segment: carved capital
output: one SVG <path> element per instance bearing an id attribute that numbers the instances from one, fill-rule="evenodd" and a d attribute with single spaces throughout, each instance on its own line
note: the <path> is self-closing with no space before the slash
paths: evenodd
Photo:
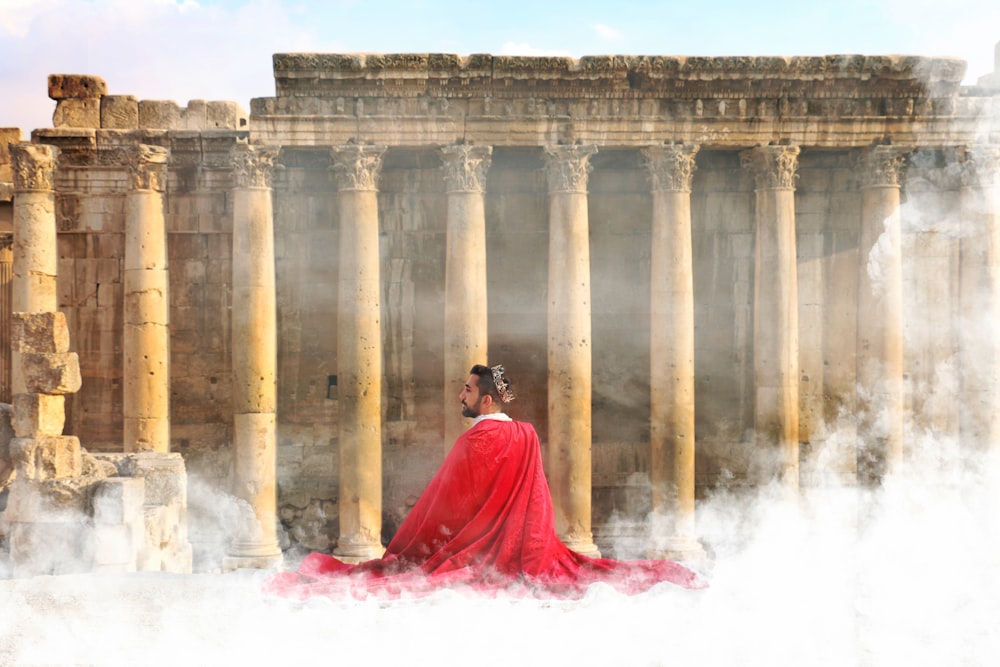
<path id="1" fill-rule="evenodd" d="M 15 191 L 41 191 L 54 189 L 54 173 L 59 150 L 54 146 L 26 143 L 10 144 L 10 151 Z"/>
<path id="2" fill-rule="evenodd" d="M 961 177 L 963 186 L 985 188 L 1000 184 L 1000 146 L 988 144 L 976 144 L 966 150 L 965 160 L 962 164 Z"/>
<path id="3" fill-rule="evenodd" d="M 444 175 L 447 192 L 466 192 L 483 193 L 485 189 L 486 176 L 491 163 L 492 146 L 453 145 L 441 147 Z"/>
<path id="4" fill-rule="evenodd" d="M 662 145 L 643 148 L 641 152 L 645 159 L 645 163 L 649 171 L 649 178 L 652 191 L 665 191 L 690 192 L 693 175 L 696 169 L 695 158 L 700 147 L 697 145 L 684 144 L 680 145 Z"/>
<path id="5" fill-rule="evenodd" d="M 278 152 L 277 148 L 251 146 L 247 144 L 237 144 L 231 151 L 231 162 L 236 186 L 240 188 L 271 188 L 273 172 L 275 167 L 274 162 L 277 157 Z"/>
<path id="6" fill-rule="evenodd" d="M 377 191 L 377 179 L 386 146 L 369 146 L 347 145 L 330 149 L 333 162 L 331 169 L 334 184 L 338 190 Z"/>
<path id="7" fill-rule="evenodd" d="M 166 179 L 166 167 L 170 152 L 164 147 L 141 144 L 129 147 L 123 148 L 120 156 L 128 175 L 129 188 L 133 190 L 152 190 L 161 192 L 165 189 Z"/>
<path id="8" fill-rule="evenodd" d="M 590 156 L 597 152 L 597 147 L 592 145 L 585 146 L 575 145 L 545 147 L 546 157 L 546 171 L 549 193 L 586 193 L 589 173 L 592 167 L 589 163 Z"/>
<path id="9" fill-rule="evenodd" d="M 880 145 L 864 150 L 858 158 L 858 164 L 862 187 L 878 187 L 883 186 L 900 187 L 904 178 L 907 161 L 910 149 L 896 146 Z"/>
<path id="10" fill-rule="evenodd" d="M 800 148 L 796 146 L 760 146 L 740 152 L 741 165 L 753 171 L 757 189 L 794 189 Z"/>

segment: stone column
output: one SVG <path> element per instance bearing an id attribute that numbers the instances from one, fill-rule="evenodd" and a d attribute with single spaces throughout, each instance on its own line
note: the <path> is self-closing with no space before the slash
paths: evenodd
<path id="1" fill-rule="evenodd" d="M 11 343 L 10 320 L 12 312 L 13 252 L 13 234 L 0 234 L 0 403 L 10 403 L 12 395 L 11 372 Z"/>
<path id="2" fill-rule="evenodd" d="M 546 148 L 546 168 L 549 197 L 548 362 L 549 461 L 547 471 L 552 494 L 557 532 L 564 543 L 573 550 L 591 556 L 600 555 L 593 541 L 591 505 L 592 388 L 590 263 L 587 182 L 590 169 L 589 157 L 598 150 L 592 146 L 553 146 Z"/>
<path id="3" fill-rule="evenodd" d="M 233 151 L 233 171 L 235 186 L 233 191 L 232 324 L 233 401 L 234 409 L 234 472 L 235 494 L 249 505 L 253 516 L 247 517 L 232 545 L 226 568 L 267 568 L 280 562 L 281 554 L 276 535 L 276 376 L 277 355 L 275 271 L 271 177 L 276 151 L 239 144 Z"/>
<path id="4" fill-rule="evenodd" d="M 339 468 L 339 538 L 334 554 L 346 562 L 357 562 L 380 557 L 384 551 L 381 541 L 382 504 L 381 417 L 382 356 L 380 298 L 379 226 L 377 198 L 377 178 L 385 147 L 348 145 L 332 149 L 334 182 L 338 193 L 340 229 L 337 348 L 339 412 L 338 429 Z"/>
<path id="5" fill-rule="evenodd" d="M 857 345 L 858 412 L 860 417 L 857 452 L 858 480 L 866 485 L 876 483 L 886 474 L 897 468 L 902 461 L 903 411 L 903 381 L 902 278 L 900 214 L 900 184 L 908 150 L 891 146 L 877 146 L 863 152 L 860 162 L 862 209 L 859 239 Z"/>
<path id="6" fill-rule="evenodd" d="M 651 246 L 650 397 L 650 476 L 654 524 L 652 557 L 689 561 L 706 559 L 705 551 L 695 536 L 695 444 L 694 308 L 690 194 L 698 145 L 668 145 L 642 149 L 649 171 L 653 203 Z M 658 538 L 667 535 L 665 542 Z"/>
<path id="7" fill-rule="evenodd" d="M 775 478 L 791 496 L 798 492 L 799 454 L 798 412 L 799 408 L 797 272 L 794 187 L 799 149 L 795 146 L 760 146 L 741 153 L 742 164 L 753 171 L 756 185 L 755 208 L 756 243 L 754 273 L 754 365 L 755 387 L 755 434 L 762 481 Z"/>
<path id="8" fill-rule="evenodd" d="M 484 199 L 486 177 L 491 161 L 492 146 L 455 145 L 442 148 L 444 174 L 447 194 L 447 232 L 445 278 L 444 363 L 444 444 L 446 453 L 467 426 L 461 415 L 459 396 L 472 366 L 477 363 L 488 363 L 488 319 L 487 264 Z"/>
<path id="9" fill-rule="evenodd" d="M 13 279 L 12 306 L 13 312 L 35 313 L 56 311 L 57 242 L 56 237 L 55 198 L 53 182 L 58 150 L 52 146 L 23 143 L 10 145 L 15 192 L 13 219 L 14 242 L 13 251 Z"/>
<path id="10" fill-rule="evenodd" d="M 170 450 L 169 396 L 170 392 L 169 359 L 170 354 L 167 244 L 163 193 L 166 181 L 167 148 L 141 144 L 127 151 L 125 158 L 129 181 L 126 199 L 124 270 L 123 404 L 125 452 L 151 451 L 165 453 Z"/>
<path id="11" fill-rule="evenodd" d="M 961 320 L 960 332 L 962 383 L 960 426 L 963 445 L 968 452 L 1000 454 L 1000 353 L 994 327 L 1000 320 L 1000 145 L 977 145 L 968 150 L 962 173 L 960 254 L 961 258 L 961 281 L 960 286 Z"/>

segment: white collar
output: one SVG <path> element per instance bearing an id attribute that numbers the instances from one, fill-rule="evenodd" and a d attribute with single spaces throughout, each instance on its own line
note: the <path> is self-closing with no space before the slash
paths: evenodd
<path id="1" fill-rule="evenodd" d="M 490 413 L 482 414 L 475 418 L 471 426 L 475 426 L 482 421 L 486 420 L 513 421 L 506 413 L 500 412 Z"/>

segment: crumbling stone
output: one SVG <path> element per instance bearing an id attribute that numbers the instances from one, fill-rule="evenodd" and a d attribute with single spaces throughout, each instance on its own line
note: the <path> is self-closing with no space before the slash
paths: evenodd
<path id="1" fill-rule="evenodd" d="M 37 436 L 58 436 L 62 433 L 65 422 L 65 401 L 64 396 L 38 393 L 20 393 L 14 395 L 13 404 L 13 418 L 12 423 L 15 435 L 19 438 L 27 438 Z"/>
<path id="2" fill-rule="evenodd" d="M 107 85 L 103 78 L 91 75 L 69 74 L 51 74 L 48 78 L 48 97 L 54 100 L 77 99 L 98 99 L 102 96 L 107 94 Z"/>
<path id="3" fill-rule="evenodd" d="M 100 128 L 100 99 L 64 99 L 57 102 L 52 121 L 54 128 Z"/>
<path id="4" fill-rule="evenodd" d="M 139 103 L 137 97 L 130 95 L 106 95 L 101 98 L 100 111 L 100 128 L 105 129 L 135 129 L 139 127 Z"/>
<path id="5" fill-rule="evenodd" d="M 11 340 L 13 349 L 21 352 L 58 354 L 68 352 L 70 343 L 69 332 L 64 312 L 58 312 L 18 313 L 13 313 L 11 317 Z"/>
<path id="6" fill-rule="evenodd" d="M 37 481 L 53 480 L 81 476 L 83 469 L 83 461 L 79 439 L 75 436 L 53 435 L 55 436 L 25 437 L 14 438 L 10 442 L 10 453 L 18 479 Z"/>
<path id="7" fill-rule="evenodd" d="M 80 372 L 78 354 L 74 353 L 18 353 L 25 392 L 35 394 L 62 395 L 75 393 L 80 389 L 82 382 Z"/>
<path id="8" fill-rule="evenodd" d="M 181 108 L 175 101 L 141 100 L 138 103 L 138 124 L 140 128 L 149 129 L 184 129 Z"/>

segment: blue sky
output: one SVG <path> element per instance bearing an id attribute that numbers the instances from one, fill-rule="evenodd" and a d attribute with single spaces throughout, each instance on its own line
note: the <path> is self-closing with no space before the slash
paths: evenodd
<path id="1" fill-rule="evenodd" d="M 746 55 L 904 54 L 960 57 L 968 62 L 967 84 L 994 70 L 994 47 L 1000 39 L 1000 3 L 995 0 L 951 0 L 946 3 L 923 0 L 781 0 L 753 2 L 727 0 L 677 1 L 631 0 L 512 0 L 488 2 L 441 0 L 0 0 L 0 126 L 21 127 L 26 137 L 33 128 L 50 126 L 54 102 L 47 98 L 47 76 L 51 73 L 93 74 L 105 78 L 111 94 L 131 94 L 143 99 L 173 99 L 185 106 L 190 99 L 235 100 L 249 110 L 249 99 L 274 95 L 270 55 L 276 52 L 425 52 L 579 56 L 605 54 Z"/>

